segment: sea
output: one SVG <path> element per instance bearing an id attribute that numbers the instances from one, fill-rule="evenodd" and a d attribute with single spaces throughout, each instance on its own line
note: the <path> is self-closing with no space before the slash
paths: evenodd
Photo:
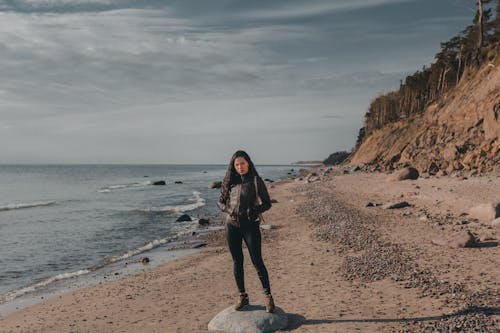
<path id="1" fill-rule="evenodd" d="M 0 165 L 0 305 L 64 281 L 92 275 L 123 262 L 127 263 L 182 244 L 201 229 L 208 229 L 212 226 L 201 226 L 198 222 L 200 218 L 215 220 L 219 214 L 216 204 L 220 190 L 208 188 L 215 181 L 222 180 L 227 166 L 223 165 Z M 262 165 L 257 167 L 261 177 L 276 181 L 295 176 L 297 168 L 290 165 Z M 177 222 L 178 217 L 187 213 L 193 221 Z M 159 181 L 164 181 L 166 185 L 153 185 Z"/>

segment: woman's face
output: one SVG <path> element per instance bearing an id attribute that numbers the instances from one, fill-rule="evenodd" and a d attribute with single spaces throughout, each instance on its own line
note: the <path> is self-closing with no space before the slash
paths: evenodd
<path id="1" fill-rule="evenodd" d="M 234 161 L 234 167 L 238 174 L 243 175 L 247 173 L 249 168 L 249 164 L 248 163 L 244 157 L 237 157 Z"/>

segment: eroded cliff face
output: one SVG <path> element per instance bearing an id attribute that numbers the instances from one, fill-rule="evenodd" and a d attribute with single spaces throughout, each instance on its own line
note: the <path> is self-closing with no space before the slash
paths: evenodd
<path id="1" fill-rule="evenodd" d="M 457 170 L 476 170 L 481 173 L 486 172 L 500 172 L 500 62 L 484 64 L 470 79 L 464 79 L 442 99 L 428 106 L 422 113 L 414 115 L 408 119 L 386 125 L 368 135 L 350 159 L 351 164 L 365 164 L 379 170 L 388 170 L 411 164 L 421 172 L 438 169 L 450 172 Z"/>

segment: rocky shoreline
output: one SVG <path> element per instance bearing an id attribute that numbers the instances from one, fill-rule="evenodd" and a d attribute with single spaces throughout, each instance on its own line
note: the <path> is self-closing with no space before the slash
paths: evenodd
<path id="1" fill-rule="evenodd" d="M 437 298 L 460 309 L 452 313 L 429 319 L 425 321 L 406 319 L 407 323 L 401 332 L 453 332 L 457 331 L 486 332 L 494 332 L 500 329 L 500 323 L 488 316 L 494 314 L 500 314 L 500 290 L 486 289 L 480 292 L 468 290 L 465 285 L 458 283 L 451 283 L 438 277 L 430 270 L 421 268 L 412 258 L 411 254 L 399 245 L 382 240 L 378 230 L 382 222 L 353 210 L 334 194 L 322 192 L 316 189 L 309 189 L 306 196 L 312 198 L 297 209 L 304 214 L 315 224 L 314 233 L 317 240 L 333 242 L 338 247 L 338 251 L 345 253 L 344 261 L 341 266 L 343 275 L 346 280 L 360 280 L 364 282 L 372 282 L 387 278 L 397 282 L 407 288 L 417 288 L 422 298 L 427 297 Z"/>

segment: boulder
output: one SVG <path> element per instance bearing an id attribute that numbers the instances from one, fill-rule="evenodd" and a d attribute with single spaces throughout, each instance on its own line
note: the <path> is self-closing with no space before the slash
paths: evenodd
<path id="1" fill-rule="evenodd" d="M 431 242 L 437 245 L 446 246 L 452 248 L 458 248 L 473 247 L 477 245 L 476 241 L 473 235 L 468 231 L 461 231 L 444 237 L 439 237 L 431 240 L 433 241 Z"/>
<path id="2" fill-rule="evenodd" d="M 383 209 L 398 209 L 412 206 L 408 203 L 409 202 L 403 201 L 399 202 L 396 202 L 388 203 L 382 206 Z"/>
<path id="3" fill-rule="evenodd" d="M 404 168 L 399 171 L 395 172 L 388 177 L 387 180 L 388 181 L 392 182 L 396 181 L 400 181 L 409 179 L 413 180 L 418 179 L 419 175 L 419 174 L 418 170 L 412 167 L 407 167 L 405 168 Z"/>
<path id="4" fill-rule="evenodd" d="M 242 311 L 236 311 L 233 306 L 228 307 L 215 316 L 208 324 L 208 330 L 212 332 L 243 333 L 255 333 L 272 332 L 278 330 L 282 330 L 286 328 L 288 323 L 288 319 L 286 313 L 280 308 L 277 306 L 274 313 L 266 313 L 263 305 L 252 303 Z"/>
<path id="5" fill-rule="evenodd" d="M 189 215 L 185 214 L 182 215 L 175 221 L 178 222 L 192 221 L 191 217 Z"/>
<path id="6" fill-rule="evenodd" d="M 317 176 L 309 176 L 306 180 L 309 182 L 315 182 L 321 179 Z"/>
<path id="7" fill-rule="evenodd" d="M 199 224 L 200 225 L 208 225 L 210 223 L 209 219 L 207 219 L 201 218 L 201 220 L 200 218 L 198 222 Z"/>
<path id="8" fill-rule="evenodd" d="M 181 181 L 176 181 L 173 183 L 178 184 L 183 184 L 183 182 Z"/>
<path id="9" fill-rule="evenodd" d="M 208 187 L 212 189 L 221 188 L 222 184 L 222 182 L 220 181 L 215 181 Z"/>
<path id="10" fill-rule="evenodd" d="M 154 185 L 166 185 L 166 182 L 163 180 L 159 180 L 161 181 L 155 181 L 151 184 Z"/>
<path id="11" fill-rule="evenodd" d="M 427 171 L 429 175 L 435 175 L 440 171 L 439 167 L 435 162 L 431 162 L 431 163 L 428 168 L 428 171 Z"/>
<path id="12" fill-rule="evenodd" d="M 497 218 L 491 222 L 491 226 L 496 227 L 500 227 L 500 218 Z"/>
<path id="13" fill-rule="evenodd" d="M 469 213 L 471 217 L 476 218 L 479 220 L 486 221 L 491 221 L 499 217 L 500 217 L 500 203 L 487 203 L 485 204 L 480 204 L 475 206 L 470 209 Z"/>
<path id="14" fill-rule="evenodd" d="M 272 225 L 266 224 L 262 224 L 261 226 L 260 224 L 260 229 L 265 230 L 270 230 L 276 228 Z"/>

